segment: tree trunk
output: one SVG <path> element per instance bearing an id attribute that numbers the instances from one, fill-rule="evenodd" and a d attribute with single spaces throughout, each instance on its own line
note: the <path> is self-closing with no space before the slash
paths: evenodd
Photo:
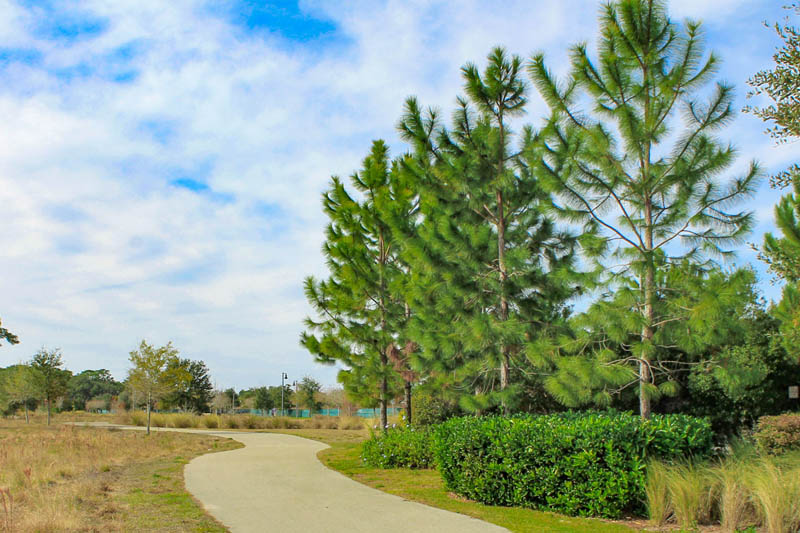
<path id="1" fill-rule="evenodd" d="M 387 378 L 383 375 L 381 382 L 380 412 L 380 416 L 381 426 L 383 433 L 387 432 L 388 426 L 387 405 L 388 387 Z"/>
<path id="2" fill-rule="evenodd" d="M 51 422 L 51 409 L 49 397 L 47 400 L 46 398 L 47 410 L 47 425 L 49 426 Z"/>
<path id="3" fill-rule="evenodd" d="M 147 399 L 147 408 L 146 406 L 147 414 L 147 420 L 146 435 L 150 435 L 151 412 L 151 394 L 152 393 L 148 392 Z"/>
<path id="4" fill-rule="evenodd" d="M 27 425 L 29 422 L 29 414 L 27 404 L 27 400 L 24 404 L 25 415 L 26 423 Z"/>
<path id="5" fill-rule="evenodd" d="M 500 298 L 500 320 L 505 322 L 508 318 L 508 303 L 504 291 L 507 278 L 507 272 L 505 262 L 505 225 L 503 197 L 502 192 L 498 189 L 496 196 L 498 213 L 497 218 L 498 262 L 501 295 Z M 509 359 L 508 348 L 504 343 L 500 343 L 500 350 L 501 361 L 500 366 L 500 386 L 501 390 L 505 390 L 509 384 Z M 509 413 L 509 409 L 505 399 L 503 399 L 502 404 L 503 413 L 507 415 Z"/>
<path id="6" fill-rule="evenodd" d="M 645 305 L 644 310 L 645 323 L 641 337 L 642 343 L 647 345 L 641 352 L 639 365 L 640 397 L 640 417 L 647 420 L 651 414 L 651 402 L 646 392 L 646 387 L 652 380 L 652 375 L 650 365 L 652 345 L 654 334 L 653 328 L 655 313 L 654 305 L 655 301 L 655 267 L 652 254 L 653 248 L 652 209 L 651 199 L 646 197 L 644 206 L 645 226 L 645 269 L 643 283 Z M 649 164 L 645 164 L 645 171 L 649 173 Z M 647 155 L 649 160 L 649 149 Z"/>
<path id="7" fill-rule="evenodd" d="M 406 424 L 411 426 L 412 422 L 412 385 L 410 381 L 406 381 L 405 386 L 405 406 Z"/>
<path id="8" fill-rule="evenodd" d="M 639 393 L 640 399 L 640 416 L 644 419 L 650 418 L 651 413 L 651 407 L 650 400 L 645 391 L 647 386 L 652 380 L 652 376 L 650 366 L 650 352 L 654 335 L 654 331 L 652 325 L 654 322 L 654 298 L 655 294 L 654 279 L 654 266 L 651 264 L 647 264 L 644 282 L 645 300 L 645 308 L 644 310 L 646 322 L 641 335 L 642 342 L 648 344 L 648 347 L 642 351 L 639 366 L 639 371 L 640 389 Z"/>

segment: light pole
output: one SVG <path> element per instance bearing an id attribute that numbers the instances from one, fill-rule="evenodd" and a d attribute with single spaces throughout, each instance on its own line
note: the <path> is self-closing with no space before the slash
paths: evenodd
<path id="1" fill-rule="evenodd" d="M 284 372 L 281 372 L 281 416 L 285 416 L 284 407 L 284 379 L 288 379 L 288 375 Z"/>
<path id="2" fill-rule="evenodd" d="M 292 385 L 295 389 L 295 402 L 297 401 L 298 395 L 297 397 L 298 387 L 298 382 L 294 381 Z M 302 413 L 298 408 L 297 404 L 295 408 L 297 417 L 301 417 Z"/>

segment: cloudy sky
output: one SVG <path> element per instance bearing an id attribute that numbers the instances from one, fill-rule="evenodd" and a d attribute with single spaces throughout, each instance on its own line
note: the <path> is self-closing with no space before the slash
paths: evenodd
<path id="1" fill-rule="evenodd" d="M 41 346 L 60 347 L 70 370 L 105 367 L 122 379 L 127 369 L 127 354 L 143 337 L 157 344 L 172 340 L 185 357 L 206 360 L 219 386 L 245 387 L 279 382 L 281 370 L 294 379 L 310 374 L 328 386 L 334 384 L 336 369 L 318 365 L 297 345 L 303 317 L 310 311 L 302 295 L 302 278 L 325 273 L 320 248 L 325 221 L 320 210 L 320 195 L 331 175 L 347 175 L 357 168 L 372 139 L 384 137 L 396 153 L 404 150 L 394 129 L 405 96 L 417 94 L 423 103 L 449 110 L 460 90 L 459 68 L 466 60 L 481 63 L 491 47 L 499 44 L 524 57 L 543 49 L 555 70 L 562 73 L 567 45 L 578 40 L 594 41 L 598 3 L 593 0 L 502 2 L 278 2 L 155 0 L 92 0 L 68 1 L 0 0 L 0 204 L 3 210 L 0 237 L 0 318 L 22 341 L 18 347 L 0 346 L 0 366 L 28 359 Z M 672 17 L 703 19 L 709 45 L 725 60 L 719 76 L 736 85 L 742 106 L 747 76 L 770 65 L 776 39 L 760 22 L 784 17 L 781 0 L 672 0 Z M 739 170 L 753 157 L 775 172 L 792 161 L 794 146 L 774 147 L 755 118 L 741 115 L 725 134 L 740 148 Z M 765 184 L 752 206 L 760 220 L 753 241 L 771 227 L 771 209 L 778 195 Z M 529 108 L 529 121 L 539 122 L 544 106 L 533 94 Z M 769 298 L 779 290 L 762 274 L 762 289 Z M 757 263 L 752 253 L 743 249 L 738 263 Z"/>

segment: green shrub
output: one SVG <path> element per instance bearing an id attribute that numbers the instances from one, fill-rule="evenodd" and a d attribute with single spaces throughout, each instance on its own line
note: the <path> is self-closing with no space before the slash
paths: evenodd
<path id="1" fill-rule="evenodd" d="M 767 453 L 778 454 L 794 450 L 800 450 L 800 414 L 785 414 L 776 416 L 766 416 L 759 418 L 754 436 L 759 448 Z"/>
<path id="2" fill-rule="evenodd" d="M 646 465 L 649 459 L 659 458 L 669 460 L 684 457 L 704 458 L 710 454 L 712 446 L 712 432 L 708 421 L 681 415 L 654 416 L 646 422 L 631 414 L 586 412 L 535 416 L 467 418 L 456 418 L 439 425 L 434 432 L 434 451 L 437 464 L 447 487 L 458 494 L 486 504 L 520 506 L 554 510 L 572 515 L 615 517 L 644 513 Z"/>
<path id="3" fill-rule="evenodd" d="M 362 460 L 369 466 L 381 468 L 431 468 L 435 464 L 432 449 L 432 432 L 428 430 L 402 427 L 390 429 L 384 434 L 375 434 L 362 444 Z"/>
<path id="4" fill-rule="evenodd" d="M 414 426 L 421 427 L 429 426 L 437 424 L 459 415 L 460 411 L 456 403 L 433 395 L 426 391 L 415 389 L 413 393 L 412 402 L 412 422 Z"/>

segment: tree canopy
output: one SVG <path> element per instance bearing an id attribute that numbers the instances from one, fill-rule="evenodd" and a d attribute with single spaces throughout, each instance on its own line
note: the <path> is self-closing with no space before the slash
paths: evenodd
<path id="1" fill-rule="evenodd" d="M 754 162 L 745 174 L 723 181 L 718 177 L 734 163 L 735 148 L 717 140 L 714 136 L 734 118 L 732 86 L 715 81 L 708 99 L 702 102 L 703 89 L 712 81 L 719 60 L 714 53 L 706 55 L 699 22 L 673 23 L 663 0 L 619 0 L 606 4 L 601 15 L 597 57 L 593 59 L 584 43 L 571 48 L 571 71 L 566 81 L 558 82 L 549 71 L 541 54 L 533 57 L 529 71 L 540 94 L 550 108 L 550 118 L 540 133 L 539 177 L 556 198 L 555 211 L 564 221 L 581 225 L 583 249 L 587 256 L 596 259 L 608 287 L 623 289 L 625 296 L 612 299 L 605 304 L 628 316 L 622 321 L 631 332 L 638 331 L 638 339 L 623 346 L 624 357 L 614 359 L 638 376 L 641 416 L 650 415 L 650 399 L 659 392 L 653 366 L 678 339 L 658 334 L 670 323 L 687 321 L 689 316 L 658 306 L 659 295 L 668 295 L 682 280 L 665 274 L 676 264 L 683 263 L 698 267 L 714 266 L 708 261 L 733 254 L 731 247 L 741 243 L 753 225 L 752 213 L 735 205 L 755 192 L 761 171 Z M 612 371 L 607 350 L 598 351 L 598 373 Z M 546 365 L 539 353 L 531 352 L 533 361 Z"/>

